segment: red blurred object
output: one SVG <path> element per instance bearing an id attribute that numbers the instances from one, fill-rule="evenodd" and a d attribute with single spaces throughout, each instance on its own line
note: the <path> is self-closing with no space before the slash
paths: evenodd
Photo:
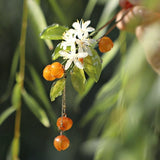
<path id="1" fill-rule="evenodd" d="M 119 3 L 122 8 L 127 9 L 133 7 L 133 3 L 132 5 L 128 0 L 119 0 Z"/>

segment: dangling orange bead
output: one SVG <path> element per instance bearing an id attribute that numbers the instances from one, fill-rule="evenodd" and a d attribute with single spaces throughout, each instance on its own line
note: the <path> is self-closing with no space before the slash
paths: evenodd
<path id="1" fill-rule="evenodd" d="M 43 75 L 44 79 L 46 79 L 48 81 L 52 81 L 56 79 L 51 73 L 52 68 L 51 65 L 47 65 L 44 69 L 43 71 Z"/>
<path id="2" fill-rule="evenodd" d="M 57 78 L 62 78 L 64 76 L 64 72 L 63 65 L 62 64 L 58 62 L 55 62 L 50 65 L 48 65 L 44 68 L 43 72 L 43 76 L 46 80 L 51 81 L 55 80 Z"/>
<path id="3" fill-rule="evenodd" d="M 64 74 L 64 69 L 62 64 L 58 62 L 55 62 L 51 64 L 51 66 L 52 70 L 51 68 L 51 73 L 54 77 L 58 78 L 62 78 Z"/>
<path id="4" fill-rule="evenodd" d="M 53 143 L 55 148 L 59 151 L 64 150 L 65 150 L 69 147 L 70 143 L 69 139 L 64 135 L 60 135 L 55 138 Z"/>
<path id="5" fill-rule="evenodd" d="M 67 117 L 63 116 L 64 117 L 59 117 L 57 120 L 57 126 L 60 130 L 64 131 L 68 130 L 72 127 L 73 123 L 72 119 L 71 119 Z"/>
<path id="6" fill-rule="evenodd" d="M 99 42 L 99 48 L 100 52 L 104 53 L 109 51 L 113 48 L 113 44 L 112 40 L 108 37 L 102 37 Z"/>
<path id="7" fill-rule="evenodd" d="M 64 76 L 64 72 L 63 65 L 62 64 L 58 62 L 55 62 L 51 64 L 52 70 L 51 72 L 54 77 L 58 78 L 62 78 Z"/>

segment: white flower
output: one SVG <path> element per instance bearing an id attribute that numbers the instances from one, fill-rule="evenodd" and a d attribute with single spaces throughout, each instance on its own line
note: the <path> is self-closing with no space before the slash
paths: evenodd
<path id="1" fill-rule="evenodd" d="M 73 23 L 72 25 L 76 32 L 76 36 L 77 35 L 79 39 L 86 38 L 88 38 L 89 34 L 88 32 L 93 32 L 95 29 L 92 27 L 88 27 L 91 22 L 90 20 L 89 20 L 85 22 L 82 20 L 80 22 L 78 21 Z"/>
<path id="2" fill-rule="evenodd" d="M 63 36 L 64 41 L 61 42 L 61 46 L 65 51 L 67 47 L 67 46 L 71 46 L 75 45 L 76 38 L 75 35 L 75 30 L 71 29 L 70 29 L 64 33 Z"/>
<path id="3" fill-rule="evenodd" d="M 88 39 L 84 39 L 84 38 L 80 40 L 78 39 L 76 39 L 76 43 L 78 46 L 78 52 L 88 52 L 89 55 L 92 56 L 92 54 L 90 50 L 90 47 L 88 46 L 90 46 L 95 43 L 96 43 L 96 40 L 87 38 Z"/>
<path id="4" fill-rule="evenodd" d="M 65 70 L 66 70 L 71 66 L 72 62 L 78 67 L 78 68 L 83 69 L 83 65 L 79 60 L 79 58 L 84 58 L 88 56 L 88 55 L 92 56 L 92 54 L 90 48 L 91 45 L 96 42 L 94 39 L 90 39 L 89 36 L 89 32 L 91 32 L 95 30 L 94 28 L 90 27 L 88 27 L 90 23 L 90 21 L 89 20 L 85 22 L 84 23 L 81 19 L 80 23 L 79 21 L 73 23 L 73 25 L 72 25 L 74 29 L 70 29 L 63 34 L 63 40 L 65 41 L 62 41 L 60 47 L 63 49 L 59 51 L 60 55 L 65 59 L 67 59 L 67 61 L 65 65 Z"/>
<path id="5" fill-rule="evenodd" d="M 74 63 L 78 68 L 83 69 L 83 65 L 79 60 L 79 58 L 84 58 L 88 56 L 88 53 L 86 52 L 80 52 L 76 53 L 76 50 L 73 50 L 69 52 L 63 50 L 59 52 L 64 59 L 68 59 L 65 65 L 65 70 L 67 70 L 70 66 L 72 63 L 73 61 Z"/>

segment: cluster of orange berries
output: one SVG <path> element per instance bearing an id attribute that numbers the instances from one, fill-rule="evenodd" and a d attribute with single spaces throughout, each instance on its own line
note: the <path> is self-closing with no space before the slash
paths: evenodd
<path id="1" fill-rule="evenodd" d="M 65 113 L 64 114 L 63 116 L 58 118 L 57 121 L 57 126 L 60 131 L 60 135 L 55 138 L 53 143 L 55 147 L 58 151 L 65 150 L 69 147 L 70 143 L 69 139 L 64 135 L 63 136 L 63 132 L 68 130 L 72 127 L 73 123 L 73 121 L 69 118 L 67 117 Z M 52 81 L 56 79 L 57 78 L 61 78 L 63 77 L 65 72 L 64 71 L 63 65 L 62 64 L 58 62 L 55 62 L 50 65 L 48 65 L 44 68 L 43 72 L 43 75 L 44 79 L 48 81 Z"/>
<path id="2" fill-rule="evenodd" d="M 105 36 L 103 37 L 99 40 L 99 45 L 98 43 L 99 47 L 100 52 L 104 53 L 110 51 L 113 47 L 113 41 L 108 37 Z"/>
<path id="3" fill-rule="evenodd" d="M 43 76 L 45 80 L 46 79 L 48 81 L 52 81 L 56 79 L 57 78 L 62 78 L 64 75 L 64 69 L 62 64 L 58 62 L 55 62 L 50 65 L 48 65 L 44 68 L 43 72 Z"/>
<path id="4" fill-rule="evenodd" d="M 53 143 L 55 148 L 59 151 L 65 150 L 69 147 L 70 143 L 69 139 L 64 135 L 62 134 L 63 132 L 68 130 L 72 127 L 73 123 L 73 121 L 65 115 L 66 116 L 60 117 L 57 119 L 57 126 L 60 131 L 60 135 L 55 138 Z"/>

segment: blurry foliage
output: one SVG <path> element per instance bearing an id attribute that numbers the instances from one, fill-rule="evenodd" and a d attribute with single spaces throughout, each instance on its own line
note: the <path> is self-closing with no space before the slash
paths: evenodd
<path id="1" fill-rule="evenodd" d="M 147 160 L 155 159 L 158 151 L 159 125 L 159 121 L 157 124 L 157 120 L 160 115 L 159 114 L 160 101 L 157 99 L 159 95 L 160 88 L 159 87 L 159 79 L 153 72 L 146 63 L 145 57 L 142 49 L 137 42 L 134 42 L 128 51 L 126 56 L 124 56 L 118 70 L 110 81 L 103 85 L 96 95 L 96 98 L 93 105 L 91 108 L 81 121 L 83 125 L 87 123 L 92 120 L 91 128 L 90 132 L 88 136 L 90 145 L 86 142 L 87 146 L 92 148 L 94 153 L 96 149 L 95 158 L 97 160 L 105 160 L 109 159 L 118 160 L 124 159 L 128 160 L 141 159 L 149 159 Z M 93 148 L 92 144 L 97 139 L 97 145 Z M 132 62 L 133 59 L 136 60 L 136 67 L 134 62 Z"/>
<path id="2" fill-rule="evenodd" d="M 65 25 L 70 25 L 73 20 L 84 18 L 85 19 L 91 19 L 92 23 L 98 28 L 104 24 L 117 12 L 118 4 L 118 0 L 111 1 L 109 0 L 91 0 L 87 1 L 63 0 L 58 1 L 54 0 L 43 1 L 35 0 L 27 0 L 29 12 L 28 19 L 28 28 L 26 44 L 26 61 L 25 90 L 20 91 L 17 76 L 17 69 L 19 66 L 19 41 L 21 24 L 22 6 L 22 1 L 14 0 L 7 4 L 5 0 L 0 0 L 0 18 L 1 23 L 0 28 L 0 46 L 1 50 L 0 55 L 1 88 L 0 129 L 0 160 L 10 159 L 9 151 L 11 146 L 14 153 L 19 152 L 18 147 L 19 143 L 15 138 L 12 142 L 13 134 L 13 115 L 3 124 L 1 123 L 17 110 L 19 99 L 23 98 L 22 113 L 22 125 L 20 158 L 24 160 L 33 159 L 67 159 L 76 159 L 115 160 L 157 160 L 160 158 L 159 153 L 160 142 L 159 138 L 160 132 L 160 79 L 153 71 L 147 63 L 145 58 L 143 49 L 133 35 L 122 32 L 116 39 L 114 43 L 114 48 L 106 54 L 102 55 L 102 65 L 103 71 L 98 83 L 96 85 L 92 79 L 88 79 L 85 91 L 83 94 L 77 96 L 68 82 L 67 83 L 68 90 L 67 95 L 68 111 L 75 123 L 70 136 L 71 141 L 71 145 L 70 149 L 64 152 L 57 153 L 52 146 L 53 136 L 56 132 L 54 129 L 56 117 L 60 111 L 60 104 L 59 100 L 53 103 L 53 108 L 49 100 L 49 86 L 42 78 L 41 73 L 44 66 L 51 61 L 52 48 L 56 45 L 49 41 L 45 41 L 45 45 L 39 35 L 46 25 L 50 25 L 55 22 Z M 49 126 L 49 119 L 51 123 L 51 129 L 45 129 L 37 123 L 35 118 L 28 113 L 27 107 L 45 126 Z M 111 36 L 117 35 L 117 30 L 114 30 Z M 99 37 L 106 31 L 104 30 L 96 36 Z M 147 5 L 150 5 L 150 1 L 146 1 Z M 152 6 L 156 5 L 156 0 Z M 11 68 L 9 76 L 9 68 Z"/>

